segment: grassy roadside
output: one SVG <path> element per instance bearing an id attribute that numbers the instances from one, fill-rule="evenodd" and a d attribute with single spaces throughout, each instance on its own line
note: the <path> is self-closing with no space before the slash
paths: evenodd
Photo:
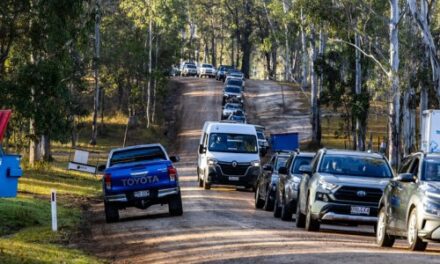
<path id="1" fill-rule="evenodd" d="M 17 198 L 9 199 L 0 199 L 0 263 L 102 263 L 104 262 L 78 249 L 72 248 L 69 242 L 81 236 L 83 226 L 89 224 L 84 213 L 92 202 L 100 201 L 101 191 L 101 185 L 100 176 L 95 176 L 90 174 L 66 170 L 69 157 L 72 152 L 69 144 L 53 143 L 53 154 L 55 161 L 49 164 L 40 164 L 33 168 L 27 168 L 25 159 L 22 163 L 24 174 L 19 180 L 18 194 Z M 92 156 L 90 161 L 102 163 L 105 159 L 108 151 L 112 148 L 121 146 L 126 119 L 121 115 L 119 115 L 106 119 L 105 134 L 102 134 L 98 142 L 99 146 L 92 148 L 87 145 L 89 131 L 85 129 L 79 132 L 79 147 L 99 151 L 99 160 Z M 148 130 L 139 125 L 132 128 L 129 134 L 127 145 L 156 142 L 161 136 L 161 129 L 155 128 Z M 59 232 L 55 233 L 51 231 L 50 199 L 51 189 L 57 189 L 58 205 Z M 90 127 L 87 123 L 84 127 Z"/>

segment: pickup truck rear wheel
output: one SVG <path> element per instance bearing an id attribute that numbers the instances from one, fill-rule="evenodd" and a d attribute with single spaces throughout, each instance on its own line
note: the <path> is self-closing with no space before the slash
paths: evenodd
<path id="1" fill-rule="evenodd" d="M 106 222 L 109 223 L 117 222 L 119 219 L 119 211 L 117 208 L 113 207 L 107 203 L 105 202 L 104 202 Z"/>
<path id="2" fill-rule="evenodd" d="M 183 214 L 183 210 L 181 196 L 180 194 L 170 200 L 168 205 L 169 207 L 169 214 L 172 216 L 180 216 Z"/>

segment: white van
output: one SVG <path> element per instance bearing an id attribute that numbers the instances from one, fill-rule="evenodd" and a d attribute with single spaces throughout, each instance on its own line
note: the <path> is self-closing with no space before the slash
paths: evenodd
<path id="1" fill-rule="evenodd" d="M 198 163 L 197 170 L 199 186 L 209 190 L 212 184 L 243 186 L 247 188 L 254 188 L 257 178 L 261 171 L 257 134 L 255 126 L 251 125 L 229 123 L 211 122 L 207 121 L 204 125 L 199 145 L 198 154 Z"/>

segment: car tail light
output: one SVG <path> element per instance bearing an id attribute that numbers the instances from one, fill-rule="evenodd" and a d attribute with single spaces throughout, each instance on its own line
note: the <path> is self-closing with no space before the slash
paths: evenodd
<path id="1" fill-rule="evenodd" d="M 169 166 L 168 168 L 168 172 L 170 180 L 171 181 L 176 181 L 177 179 L 177 172 L 176 168 L 172 167 L 174 166 Z"/>
<path id="2" fill-rule="evenodd" d="M 111 188 L 111 174 L 105 174 L 104 176 L 105 186 L 107 190 L 110 190 Z"/>

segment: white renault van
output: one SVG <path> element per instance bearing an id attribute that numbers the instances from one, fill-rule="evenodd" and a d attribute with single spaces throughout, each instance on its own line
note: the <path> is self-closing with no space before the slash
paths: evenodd
<path id="1" fill-rule="evenodd" d="M 256 130 L 254 125 L 230 123 L 211 122 L 207 121 L 204 125 L 199 145 L 198 154 L 198 164 L 197 169 L 199 186 L 209 190 L 212 184 L 243 186 L 247 188 L 254 188 L 256 181 L 261 170 L 257 134 Z"/>

